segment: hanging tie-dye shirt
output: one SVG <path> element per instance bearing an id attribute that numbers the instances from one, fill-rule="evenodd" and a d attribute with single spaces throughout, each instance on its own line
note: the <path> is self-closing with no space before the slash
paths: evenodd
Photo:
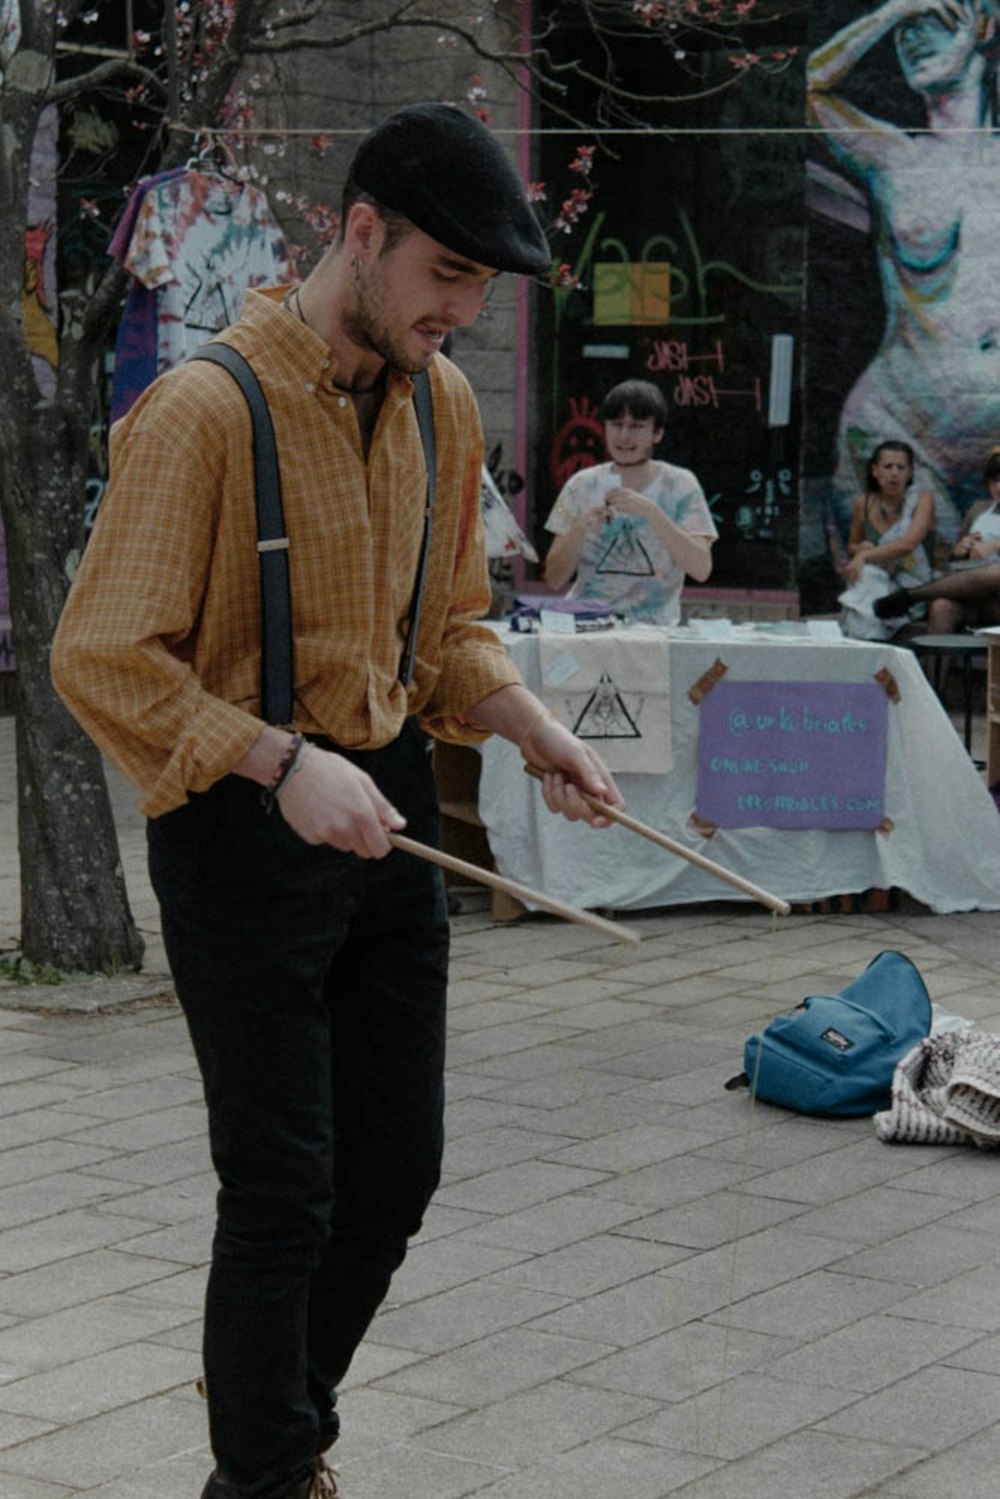
<path id="1" fill-rule="evenodd" d="M 143 196 L 124 267 L 146 287 L 157 290 L 157 373 L 163 373 L 190 355 L 198 346 L 236 321 L 248 288 L 287 281 L 294 276 L 284 236 L 261 189 L 208 172 L 190 171 L 153 187 Z"/>

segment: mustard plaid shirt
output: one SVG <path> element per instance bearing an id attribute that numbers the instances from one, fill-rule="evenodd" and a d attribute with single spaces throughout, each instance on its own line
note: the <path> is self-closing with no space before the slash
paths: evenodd
<path id="1" fill-rule="evenodd" d="M 475 400 L 463 375 L 446 359 L 436 356 L 431 367 L 437 453 L 436 507 L 414 675 L 408 694 L 397 677 L 423 534 L 426 471 L 408 376 L 392 369 L 366 463 L 352 402 L 332 385 L 337 370 L 326 343 L 281 305 L 281 287 L 248 293 L 242 318 L 222 336 L 250 360 L 268 398 L 277 438 L 293 607 L 295 728 L 326 735 L 344 747 L 375 748 L 392 741 L 411 712 L 437 737 L 470 743 L 486 735 L 463 718 L 464 709 L 521 677 L 489 628 L 478 623 L 490 598 L 479 498 L 483 441 Z M 155 383 L 111 432 L 111 479 L 52 646 L 54 685 L 88 733 L 143 792 L 142 810 L 154 818 L 182 804 L 190 791 L 203 791 L 238 764 L 260 733 L 260 599 L 251 425 L 244 397 L 228 372 L 202 361 L 181 365 Z"/>

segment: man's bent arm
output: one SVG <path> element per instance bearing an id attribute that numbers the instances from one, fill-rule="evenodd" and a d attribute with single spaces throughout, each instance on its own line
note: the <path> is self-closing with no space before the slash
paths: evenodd
<path id="1" fill-rule="evenodd" d="M 546 772 L 542 785 L 544 798 L 549 809 L 573 820 L 585 820 L 596 826 L 608 826 L 608 820 L 596 813 L 580 795 L 578 788 L 615 807 L 623 807 L 624 801 L 610 773 L 598 755 L 561 724 L 538 698 L 523 685 L 511 684 L 495 691 L 468 709 L 465 715 L 469 720 L 515 743 L 526 762 Z"/>

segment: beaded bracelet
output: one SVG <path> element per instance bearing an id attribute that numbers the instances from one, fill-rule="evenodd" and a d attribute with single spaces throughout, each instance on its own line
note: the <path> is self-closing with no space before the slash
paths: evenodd
<path id="1" fill-rule="evenodd" d="M 292 737 L 269 783 L 261 792 L 261 804 L 266 814 L 270 814 L 273 810 L 278 794 L 285 782 L 292 773 L 305 742 L 302 732 L 294 732 Z"/>

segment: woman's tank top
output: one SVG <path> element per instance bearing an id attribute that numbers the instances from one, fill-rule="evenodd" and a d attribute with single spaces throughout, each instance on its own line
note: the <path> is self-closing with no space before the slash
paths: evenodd
<path id="1" fill-rule="evenodd" d="M 877 563 L 901 586 L 913 586 L 930 580 L 932 576 L 932 567 L 926 543 L 921 543 L 915 550 L 887 564 Z M 915 492 L 907 493 L 900 516 L 886 530 L 879 532 L 871 518 L 871 503 L 875 496 L 869 495 L 866 500 L 864 524 L 864 537 L 875 546 L 901 539 L 911 525 L 919 498 Z"/>

